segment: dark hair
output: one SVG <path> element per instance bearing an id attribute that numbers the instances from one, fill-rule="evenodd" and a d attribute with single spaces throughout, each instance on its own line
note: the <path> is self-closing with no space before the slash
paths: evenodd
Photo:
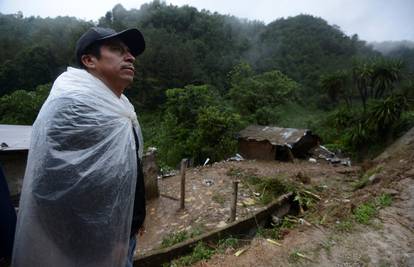
<path id="1" fill-rule="evenodd" d="M 85 49 L 81 55 L 81 56 L 78 63 L 79 65 L 82 69 L 86 69 L 86 66 L 83 64 L 82 59 L 82 55 L 91 55 L 97 58 L 98 59 L 100 59 L 101 55 L 100 50 L 103 43 L 104 42 L 98 41 L 97 41 L 93 43 L 86 48 Z"/>

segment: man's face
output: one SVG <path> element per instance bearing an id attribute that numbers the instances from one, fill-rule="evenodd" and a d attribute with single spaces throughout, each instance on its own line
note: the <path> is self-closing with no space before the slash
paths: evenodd
<path id="1" fill-rule="evenodd" d="M 123 93 L 122 92 L 125 88 L 133 82 L 135 71 L 134 65 L 135 57 L 130 53 L 129 49 L 121 40 L 117 39 L 111 39 L 104 42 L 100 50 L 101 55 L 99 59 L 94 58 L 95 63 L 95 67 L 94 72 L 105 84 L 113 90 Z"/>

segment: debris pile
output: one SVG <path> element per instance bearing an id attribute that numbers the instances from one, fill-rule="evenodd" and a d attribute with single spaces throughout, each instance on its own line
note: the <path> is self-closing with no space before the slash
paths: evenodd
<path id="1" fill-rule="evenodd" d="M 351 166 L 351 161 L 349 157 L 342 157 L 330 151 L 325 147 L 321 145 L 316 148 L 312 151 L 313 157 L 314 157 L 325 160 L 333 164 L 340 164 L 346 166 Z M 316 162 L 316 160 L 312 161 L 315 162 Z"/>

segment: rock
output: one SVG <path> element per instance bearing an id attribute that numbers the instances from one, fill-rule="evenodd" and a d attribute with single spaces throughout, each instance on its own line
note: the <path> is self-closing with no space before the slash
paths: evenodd
<path id="1" fill-rule="evenodd" d="M 271 215 L 271 218 L 274 226 L 277 226 L 281 224 L 282 222 L 282 221 L 279 217 L 275 215 Z"/>
<path id="2" fill-rule="evenodd" d="M 372 184 L 376 183 L 380 181 L 380 177 L 376 174 L 372 174 L 374 175 L 371 175 L 368 179 L 371 184 Z"/>
<path id="3" fill-rule="evenodd" d="M 385 189 L 382 191 L 386 194 L 390 194 L 388 195 L 395 196 L 399 194 L 399 192 L 397 190 L 389 188 Z"/>
<path id="4" fill-rule="evenodd" d="M 219 224 L 216 225 L 216 228 L 222 228 L 226 226 L 228 224 L 224 221 L 220 221 Z"/>

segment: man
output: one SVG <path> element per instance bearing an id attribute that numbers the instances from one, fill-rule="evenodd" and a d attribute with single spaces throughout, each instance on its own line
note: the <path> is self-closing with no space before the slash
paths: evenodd
<path id="1" fill-rule="evenodd" d="M 93 27 L 83 34 L 77 42 L 76 57 L 82 69 L 70 68 L 56 79 L 49 96 L 42 108 L 33 126 L 32 138 L 20 204 L 13 256 L 12 265 L 16 267 L 36 266 L 43 267 L 54 266 L 67 267 L 100 266 L 122 267 L 126 265 L 129 243 L 134 246 L 134 237 L 145 219 L 145 207 L 144 186 L 140 161 L 143 149 L 141 130 L 133 107 L 123 93 L 126 87 L 132 83 L 135 74 L 134 59 L 145 50 L 145 42 L 143 36 L 137 29 L 130 29 L 117 33 L 111 29 Z"/>

